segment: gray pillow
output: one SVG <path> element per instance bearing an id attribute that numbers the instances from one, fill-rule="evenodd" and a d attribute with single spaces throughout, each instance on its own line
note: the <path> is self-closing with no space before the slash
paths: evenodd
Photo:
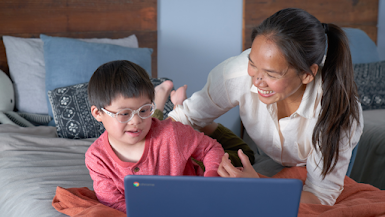
<path id="1" fill-rule="evenodd" d="M 358 90 L 362 107 L 363 110 L 378 109 L 385 109 L 385 61 L 381 61 L 379 62 L 368 63 L 362 64 L 354 64 L 354 75 Z"/>
<path id="2" fill-rule="evenodd" d="M 102 123 L 95 120 L 90 111 L 91 107 L 88 100 L 88 96 L 87 92 L 88 82 L 70 86 L 58 88 L 48 92 L 48 96 L 53 110 L 53 115 L 58 136 L 62 138 L 76 139 L 93 138 L 99 137 L 105 130 Z M 164 113 L 164 119 L 168 117 L 168 113 L 173 109 L 173 105 L 169 97 L 165 105 Z M 151 78 L 152 83 L 156 86 L 169 79 L 165 78 Z"/>

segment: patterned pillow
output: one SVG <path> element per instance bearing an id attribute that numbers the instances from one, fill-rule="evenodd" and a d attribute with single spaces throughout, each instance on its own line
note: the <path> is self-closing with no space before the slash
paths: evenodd
<path id="1" fill-rule="evenodd" d="M 102 123 L 95 120 L 90 111 L 91 107 L 88 100 L 88 96 L 87 92 L 88 82 L 65 87 L 57 88 L 48 92 L 48 97 L 53 109 L 53 114 L 58 136 L 62 138 L 76 139 L 93 138 L 99 137 L 105 130 Z M 165 105 L 165 108 L 163 112 L 164 118 L 168 118 L 168 113 L 173 109 L 173 105 L 169 97 Z M 160 79 L 150 78 L 155 87 L 166 80 L 171 80 L 166 78 L 158 78 Z"/>
<path id="2" fill-rule="evenodd" d="M 378 62 L 369 63 L 361 64 L 354 64 L 354 75 L 358 90 L 362 107 L 363 110 L 378 109 L 385 109 L 385 61 Z"/>

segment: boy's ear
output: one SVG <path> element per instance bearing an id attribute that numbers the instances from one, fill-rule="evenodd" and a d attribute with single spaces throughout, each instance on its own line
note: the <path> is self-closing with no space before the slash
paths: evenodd
<path id="1" fill-rule="evenodd" d="M 101 112 L 97 107 L 93 105 L 92 107 L 91 105 L 91 113 L 94 118 L 98 121 L 100 122 L 102 121 L 101 116 Z"/>
<path id="2" fill-rule="evenodd" d="M 312 74 L 308 73 L 304 73 L 302 77 L 302 83 L 304 84 L 308 84 L 312 81 L 313 81 L 318 71 L 319 66 L 317 64 L 313 64 L 310 68 Z"/>

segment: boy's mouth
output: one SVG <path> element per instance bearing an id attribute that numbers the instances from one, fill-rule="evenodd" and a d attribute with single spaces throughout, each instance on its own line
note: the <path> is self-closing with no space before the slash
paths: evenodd
<path id="1" fill-rule="evenodd" d="M 140 135 L 141 131 L 142 130 L 137 129 L 135 130 L 128 130 L 125 132 L 131 136 L 136 136 Z"/>

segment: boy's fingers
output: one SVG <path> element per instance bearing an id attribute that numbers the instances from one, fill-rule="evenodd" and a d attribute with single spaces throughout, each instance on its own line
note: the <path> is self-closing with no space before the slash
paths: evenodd
<path id="1" fill-rule="evenodd" d="M 228 153 L 224 153 L 226 154 L 222 157 L 222 161 L 221 166 L 222 164 L 223 168 L 229 176 L 230 177 L 238 177 L 240 176 L 239 172 L 241 171 L 235 167 L 234 166 L 229 158 L 229 154 Z"/>
<path id="2" fill-rule="evenodd" d="M 229 157 L 227 153 L 226 153 L 222 156 L 222 160 L 219 166 L 217 171 L 220 176 L 223 177 L 229 177 L 230 175 L 224 167 L 224 164 L 227 164 L 229 160 L 229 158 L 227 157 Z"/>

